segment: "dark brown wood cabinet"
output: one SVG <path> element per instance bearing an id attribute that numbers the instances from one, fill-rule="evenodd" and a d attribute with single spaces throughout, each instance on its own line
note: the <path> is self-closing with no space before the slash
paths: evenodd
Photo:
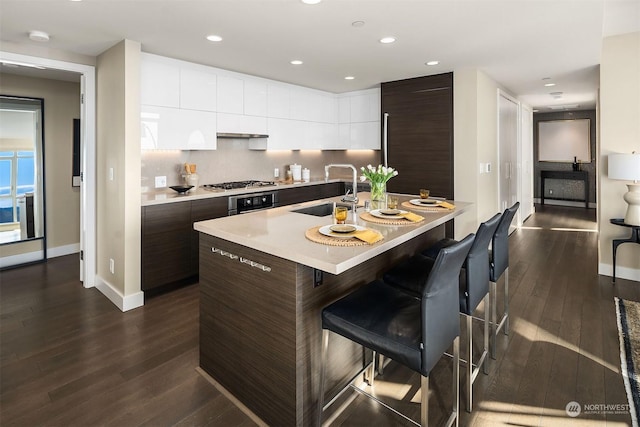
<path id="1" fill-rule="evenodd" d="M 344 194 L 344 182 L 335 182 L 333 183 L 329 183 L 292 188 L 278 190 L 278 202 L 279 206 L 284 206 L 292 204 L 301 203 L 308 201 L 338 196 Z"/>
<path id="2" fill-rule="evenodd" d="M 177 285 L 197 282 L 199 273 L 198 249 L 199 243 L 199 233 L 192 228 L 195 222 L 228 216 L 228 197 L 213 197 L 202 199 L 146 206 L 142 207 L 142 291 L 163 291 Z M 281 206 L 341 195 L 344 191 L 344 182 L 330 183 L 278 190 L 279 203 Z"/>
<path id="3" fill-rule="evenodd" d="M 191 202 L 178 202 L 142 207 L 142 290 L 146 291 L 166 285 L 188 279 L 192 273 L 192 246 L 190 229 L 192 225 L 191 220 Z"/>
<path id="4" fill-rule="evenodd" d="M 211 198 L 191 201 L 191 224 L 201 221 L 224 217 L 228 215 L 228 197 L 217 197 Z M 191 254 L 192 270 L 196 276 L 199 274 L 199 264 L 198 260 L 199 244 L 199 235 L 200 233 L 194 230 L 192 225 L 190 229 L 191 239 Z"/>
<path id="5" fill-rule="evenodd" d="M 388 113 L 387 130 L 388 143 L 387 147 L 388 165 L 398 170 L 400 174 L 388 182 L 388 191 L 411 194 L 417 194 L 420 188 L 428 188 L 433 196 L 454 198 L 453 139 L 453 73 L 442 74 L 397 81 L 382 83 L 382 113 Z"/>
<path id="6" fill-rule="evenodd" d="M 198 244 L 199 234 L 193 230 L 193 223 L 199 221 L 227 216 L 228 210 L 228 197 L 218 197 L 199 200 L 179 202 L 148 206 L 142 207 L 142 291 L 155 290 L 173 285 L 195 282 L 198 276 Z"/>

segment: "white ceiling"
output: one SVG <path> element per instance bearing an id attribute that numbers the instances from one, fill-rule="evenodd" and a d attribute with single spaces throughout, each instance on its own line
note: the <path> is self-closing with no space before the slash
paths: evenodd
<path id="1" fill-rule="evenodd" d="M 324 0 L 318 5 L 306 5 L 297 0 L 61 0 L 0 0 L 0 40 L 42 46 L 42 42 L 29 41 L 28 32 L 32 30 L 44 31 L 50 34 L 49 48 L 96 56 L 125 38 L 140 42 L 143 51 L 337 93 L 373 87 L 379 83 L 473 67 L 481 69 L 524 102 L 535 108 L 579 103 L 581 109 L 595 106 L 602 37 L 640 30 L 640 0 L 333 0 Z M 382 36 L 394 36 L 398 40 L 389 46 L 377 42 Z M 219 34 L 224 40 L 214 44 L 204 39 L 207 34 Z M 439 66 L 425 66 L 427 60 L 440 60 Z M 304 61 L 303 65 L 293 66 L 289 62 L 295 58 Z M 557 85 L 551 88 L 544 87 L 545 77 Z M 563 92 L 562 99 L 554 99 L 549 92 Z M 364 21 L 363 27 L 352 26 L 354 21 Z M 347 75 L 355 76 L 354 80 L 344 80 Z"/>

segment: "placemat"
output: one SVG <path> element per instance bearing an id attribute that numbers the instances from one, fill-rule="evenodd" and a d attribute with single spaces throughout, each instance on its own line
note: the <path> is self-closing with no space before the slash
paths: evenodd
<path id="1" fill-rule="evenodd" d="M 334 246 L 350 247 L 357 246 L 364 246 L 369 244 L 364 241 L 354 238 L 349 239 L 326 236 L 320 233 L 319 234 L 319 229 L 323 226 L 317 226 L 309 229 L 305 231 L 305 237 L 310 240 L 317 243 Z M 374 230 L 370 230 L 377 233 L 381 235 L 382 234 Z M 382 238 L 378 242 L 384 239 Z"/>
<path id="2" fill-rule="evenodd" d="M 419 206 L 412 204 L 408 201 L 404 201 L 401 205 L 406 208 L 411 209 L 413 209 L 425 212 L 444 212 L 449 211 L 451 210 L 444 207 L 430 206 Z"/>
<path id="3" fill-rule="evenodd" d="M 424 218 L 421 220 L 416 222 L 405 219 L 392 219 L 380 218 L 372 215 L 368 212 L 364 212 L 359 215 L 362 220 L 373 223 L 388 225 L 409 225 L 418 224 L 424 220 Z"/>

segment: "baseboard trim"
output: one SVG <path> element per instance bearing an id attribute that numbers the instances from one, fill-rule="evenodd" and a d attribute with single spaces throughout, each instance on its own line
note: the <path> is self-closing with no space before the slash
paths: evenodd
<path id="1" fill-rule="evenodd" d="M 144 305 L 144 293 L 140 291 L 134 294 L 126 296 L 122 295 L 120 291 L 115 288 L 101 277 L 96 274 L 96 283 L 95 287 L 123 312 L 140 307 Z"/>
<path id="2" fill-rule="evenodd" d="M 62 246 L 51 248 L 47 250 L 47 254 L 48 258 L 53 258 L 57 257 L 64 256 L 80 252 L 80 244 L 78 243 Z"/>
<path id="3" fill-rule="evenodd" d="M 35 251 L 3 257 L 0 257 L 0 268 L 3 268 L 22 265 L 23 264 L 27 264 L 43 260 L 44 253 L 42 249 Z M 72 254 L 80 252 L 79 243 L 77 243 L 47 249 L 47 258 L 53 258 Z"/>
<path id="4" fill-rule="evenodd" d="M 627 267 L 616 266 L 616 280 L 617 278 L 640 282 L 640 269 L 635 269 Z M 598 268 L 598 274 L 613 277 L 613 267 L 611 264 L 599 263 Z"/>

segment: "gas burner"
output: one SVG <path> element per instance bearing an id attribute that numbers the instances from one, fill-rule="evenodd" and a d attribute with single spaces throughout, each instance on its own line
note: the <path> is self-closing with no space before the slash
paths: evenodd
<path id="1" fill-rule="evenodd" d="M 214 184 L 206 184 L 202 186 L 204 189 L 213 191 L 218 190 L 226 190 L 248 188 L 261 187 L 272 186 L 277 185 L 272 181 L 266 181 L 250 180 L 244 181 L 226 182 Z"/>

